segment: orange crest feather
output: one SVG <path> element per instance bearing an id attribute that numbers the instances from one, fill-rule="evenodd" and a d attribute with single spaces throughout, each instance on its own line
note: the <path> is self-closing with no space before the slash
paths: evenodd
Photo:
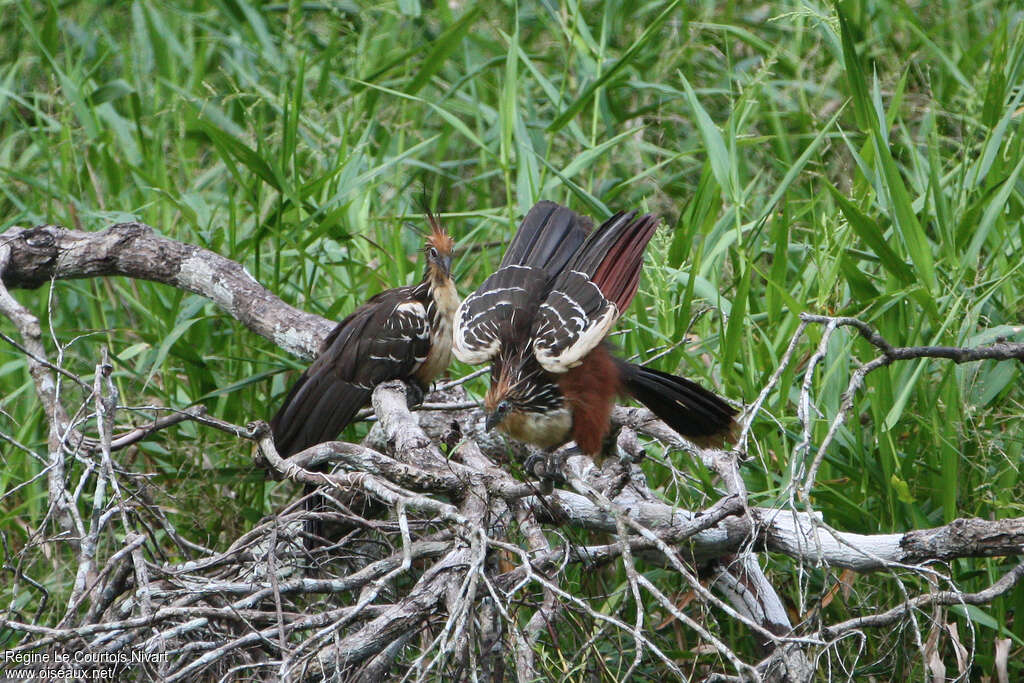
<path id="1" fill-rule="evenodd" d="M 439 253 L 449 255 L 453 252 L 454 246 L 454 240 L 441 225 L 437 217 L 430 210 L 426 210 L 426 215 L 431 231 L 426 240 L 427 244 L 435 248 Z"/>
<path id="2" fill-rule="evenodd" d="M 503 369 L 499 374 L 498 378 L 491 383 L 485 396 L 484 403 L 485 411 L 489 413 L 493 413 L 499 402 L 507 396 L 511 387 L 511 383 L 506 371 Z"/>

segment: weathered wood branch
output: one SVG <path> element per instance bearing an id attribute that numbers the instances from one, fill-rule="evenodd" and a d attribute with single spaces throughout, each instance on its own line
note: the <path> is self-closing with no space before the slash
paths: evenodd
<path id="1" fill-rule="evenodd" d="M 288 305 L 256 281 L 242 265 L 208 250 L 161 236 L 151 227 L 141 222 L 119 223 L 99 232 L 83 232 L 52 225 L 38 226 L 30 229 L 12 228 L 0 235 L 0 242 L 10 251 L 7 263 L 0 271 L 3 283 L 9 289 L 38 287 L 48 281 L 103 276 L 122 276 L 159 282 L 208 298 L 246 327 L 292 353 L 304 358 L 312 358 L 334 325 L 331 321 Z"/>
<path id="2" fill-rule="evenodd" d="M 986 589 L 975 593 L 965 593 L 957 591 L 940 591 L 915 597 L 905 603 L 884 612 L 856 618 L 828 626 L 824 630 L 825 636 L 831 638 L 850 632 L 870 627 L 874 628 L 892 625 L 900 621 L 912 610 L 941 605 L 979 605 L 989 603 L 997 597 L 1006 593 L 1015 587 L 1024 577 L 1024 562 L 1014 567 Z"/>
<path id="3" fill-rule="evenodd" d="M 951 360 L 956 363 L 974 362 L 980 360 L 1024 360 L 1024 343 L 1001 341 L 987 346 L 971 347 L 931 346 L 895 347 L 865 322 L 853 317 L 830 317 L 804 313 L 800 315 L 801 321 L 826 324 L 831 323 L 838 327 L 847 326 L 852 327 L 867 341 L 882 351 L 882 355 L 888 360 L 886 364 L 897 361 L 924 358 L 934 358 Z"/>
<path id="4" fill-rule="evenodd" d="M 890 566 L 963 557 L 1011 556 L 1024 554 L 1024 517 L 999 520 L 959 519 L 940 527 L 897 534 L 862 535 L 834 530 L 813 514 L 770 508 L 733 506 L 738 501 L 725 498 L 721 503 L 730 514 L 710 528 L 703 528 L 704 513 L 688 511 L 662 501 L 648 491 L 643 494 L 626 488 L 613 500 L 629 510 L 632 517 L 670 544 L 687 541 L 694 560 L 706 562 L 731 554 L 752 543 L 755 549 L 780 553 L 811 564 L 849 568 L 863 572 L 882 570 Z M 468 496 L 470 476 L 477 473 L 491 495 L 500 498 L 524 497 L 524 503 L 541 519 L 550 520 L 552 510 L 565 517 L 560 521 L 592 532 L 616 532 L 616 521 L 589 497 L 563 489 L 556 489 L 543 501 L 534 490 L 496 466 L 479 472 L 456 460 L 445 460 L 434 450 L 433 441 L 420 427 L 417 415 L 407 409 L 403 384 L 396 382 L 379 385 L 374 393 L 374 404 L 385 412 L 385 440 L 406 446 L 397 450 L 412 456 L 411 461 L 442 468 L 444 487 L 434 490 Z M 350 462 L 353 444 L 322 444 L 291 457 L 292 461 L 308 461 L 312 453 L 318 454 L 317 463 L 333 459 Z M 567 465 L 600 487 L 602 478 L 613 478 L 617 475 L 590 467 L 588 458 L 576 455 Z M 639 409 L 619 408 L 616 416 L 632 410 L 632 415 L 619 419 L 642 428 L 652 425 Z M 398 465 L 370 466 L 379 471 L 385 467 L 412 486 L 430 478 L 424 472 L 416 477 L 401 475 Z M 363 458 L 389 462 L 389 456 L 365 454 Z M 465 436 L 474 437 L 471 425 Z M 609 461 L 606 468 L 616 468 L 616 463 Z"/>
<path id="5" fill-rule="evenodd" d="M 66 532 L 84 534 L 84 527 L 65 485 L 65 471 L 62 444 L 69 438 L 73 439 L 78 436 L 71 428 L 67 413 L 60 399 L 60 377 L 51 370 L 59 367 L 52 364 L 46 359 L 47 353 L 42 341 L 42 328 L 37 318 L 26 308 L 11 296 L 2 275 L 12 269 L 18 258 L 19 253 L 10 242 L 0 237 L 0 312 L 15 324 L 23 340 L 21 348 L 26 355 L 29 369 L 48 424 L 47 478 L 50 503 L 59 524 Z"/>
<path id="6" fill-rule="evenodd" d="M 713 646 L 741 678 L 804 681 L 814 676 L 807 651 L 853 630 L 895 623 L 928 606 L 985 603 L 1016 585 L 1024 575 L 1020 564 L 987 589 L 969 595 L 952 590 L 914 596 L 899 607 L 836 624 L 794 629 L 781 598 L 762 568 L 759 554 L 780 553 L 804 568 L 828 566 L 867 572 L 907 568 L 930 573 L 923 565 L 962 557 L 1024 556 L 1024 518 L 997 520 L 961 519 L 940 527 L 893 534 L 862 535 L 832 529 L 812 509 L 750 507 L 737 453 L 701 450 L 676 435 L 646 410 L 619 406 L 613 416 L 622 450 L 638 460 L 644 453 L 638 434 L 691 454 L 716 475 L 724 495 L 705 510 L 687 510 L 660 497 L 635 463 L 607 460 L 601 468 L 583 456 L 570 457 L 565 466 L 575 490 L 559 489 L 541 496 L 536 483 L 519 480 L 498 462 L 521 457 L 523 449 L 482 432 L 479 415 L 456 379 L 421 412 L 410 412 L 402 383 L 383 384 L 374 391 L 372 410 L 377 422 L 362 445 L 333 441 L 281 459 L 263 425 L 237 426 L 220 421 L 196 407 L 117 437 L 111 434 L 117 403 L 100 391 L 102 438 L 76 434 L 76 445 L 102 453 L 101 467 L 87 467 L 75 487 L 64 482 L 70 423 L 58 389 L 61 364 L 48 361 L 39 323 L 7 290 L 36 287 L 55 279 L 121 275 L 158 282 L 207 297 L 248 328 L 301 357 L 313 356 L 334 323 L 291 307 L 257 283 L 242 266 L 207 250 L 165 238 L 141 223 L 123 223 L 93 234 L 46 226 L 0 234 L 0 312 L 15 321 L 50 428 L 51 497 L 65 527 L 90 544 L 67 613 L 76 617 L 54 628 L 0 616 L 0 625 L 30 637 L 16 651 L 61 645 L 111 652 L 131 646 L 155 653 L 171 646 L 175 659 L 158 670 L 160 680 L 183 680 L 239 659 L 277 675 L 311 678 L 339 672 L 366 680 L 387 671 L 420 632 L 422 653 L 413 663 L 423 674 L 440 665 L 499 673 L 507 659 L 524 681 L 539 674 L 534 649 L 569 611 L 621 632 L 636 648 L 635 668 L 642 654 L 683 675 L 648 634 L 650 620 L 636 608 L 645 594 Z M 123 504 L 112 453 L 187 419 L 260 444 L 259 462 L 284 479 L 323 486 L 340 508 L 329 513 L 284 512 L 264 521 L 219 552 L 183 542 L 158 509 L 150 513 L 184 551 L 201 553 L 198 558 L 171 565 L 146 561 L 157 544 L 137 531 Z M 636 567 L 640 560 L 667 567 L 688 583 L 699 600 L 748 627 L 768 656 L 756 667 L 739 659 L 722 638 L 676 605 Z M 958 361 L 1024 358 L 1024 345 L 1001 342 L 984 348 L 893 347 L 859 320 L 803 316 L 798 336 L 812 323 L 853 327 L 882 353 L 856 372 L 846 399 L 873 368 L 909 358 L 933 357 Z M 566 566 L 616 562 L 625 568 L 634 610 L 631 616 L 599 612 L 564 583 Z M 333 515 L 351 524 L 338 545 L 306 553 L 300 531 L 307 514 Z M 100 539 L 118 522 L 129 544 L 103 560 Z M 612 541 L 580 546 L 557 534 L 566 528 L 615 536 Z M 377 501 L 375 517 L 344 508 L 342 492 Z M 801 396 L 802 453 L 810 449 L 809 397 Z M 341 572 L 339 576 L 294 578 L 309 562 Z M 323 605 L 342 592 L 359 592 L 354 606 Z M 99 490 L 88 510 L 69 490 Z M 765 393 L 743 419 L 746 434 Z M 535 610 L 525 622 L 514 613 L 517 606 Z M 810 489 L 819 462 L 816 458 L 805 483 Z M 783 361 L 788 363 L 798 342 L 795 336 Z M 95 523 L 83 524 L 80 506 Z M 334 472 L 313 471 L 333 463 Z"/>

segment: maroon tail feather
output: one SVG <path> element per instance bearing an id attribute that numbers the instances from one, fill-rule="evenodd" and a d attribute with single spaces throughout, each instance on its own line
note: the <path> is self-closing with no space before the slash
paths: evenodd
<path id="1" fill-rule="evenodd" d="M 621 313 L 627 307 L 637 290 L 643 259 L 643 252 L 654 233 L 659 222 L 657 217 L 650 214 L 635 219 L 635 213 L 623 213 L 619 212 L 610 218 L 588 237 L 568 269 L 587 274 L 598 287 L 606 299 L 613 302 Z"/>

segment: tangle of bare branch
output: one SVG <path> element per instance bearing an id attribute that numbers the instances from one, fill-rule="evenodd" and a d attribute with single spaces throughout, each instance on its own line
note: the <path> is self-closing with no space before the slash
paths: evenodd
<path id="1" fill-rule="evenodd" d="M 984 591 L 964 594 L 942 572 L 941 563 L 960 558 L 1024 555 L 1024 519 L 961 519 L 940 527 L 868 536 L 832 528 L 809 504 L 823 454 L 848 415 L 866 374 L 883 365 L 921 357 L 960 362 L 1024 359 L 1024 345 L 1004 342 L 977 348 L 894 347 L 859 319 L 804 315 L 776 371 L 744 416 L 739 449 L 730 452 L 702 450 L 685 441 L 642 408 L 618 407 L 612 415 L 624 459 L 597 464 L 566 449 L 566 487 L 543 494 L 537 482 L 517 479 L 507 462 L 524 451 L 485 432 L 463 378 L 440 384 L 418 411 L 409 411 L 402 383 L 379 385 L 366 416 L 376 421 L 363 443 L 328 442 L 283 459 L 263 422 L 237 426 L 210 415 L 200 405 L 179 411 L 147 407 L 157 417 L 115 433 L 130 410 L 110 379 L 111 365 L 102 346 L 91 380 L 66 371 L 59 340 L 47 351 L 40 322 L 8 291 L 62 279 L 116 275 L 152 280 L 207 297 L 244 326 L 303 358 L 313 354 L 333 323 L 284 304 L 235 263 L 205 250 L 161 237 L 149 226 L 127 222 L 93 234 L 46 226 L 0 234 L 0 313 L 13 322 L 21 340 L 5 338 L 27 361 L 50 429 L 46 455 L 37 455 L 50 487 L 48 518 L 16 549 L 1 532 L 2 569 L 22 599 L 0 613 L 0 633 L 11 634 L 8 655 L 43 669 L 29 654 L 85 653 L 88 667 L 129 666 L 139 680 L 253 679 L 374 681 L 388 674 L 399 679 L 535 680 L 549 669 L 540 653 L 557 646 L 560 628 L 587 623 L 584 652 L 603 638 L 629 649 L 625 677 L 647 662 L 683 680 L 698 673 L 721 680 L 811 681 L 823 656 L 868 629 L 916 622 L 930 608 L 987 603 L 1019 583 L 1024 573 L 1019 563 Z M 242 444 L 254 443 L 253 461 L 278 480 L 319 486 L 328 509 L 309 513 L 297 502 L 268 516 L 222 547 L 208 548 L 187 539 L 144 493 L 125 453 L 134 445 L 188 422 L 219 430 Z M 794 481 L 803 505 L 752 506 L 741 469 L 752 425 L 812 325 L 823 325 L 823 339 L 805 367 L 798 412 L 802 425 L 794 460 L 801 469 L 813 448 L 817 454 Z M 804 604 L 808 581 L 828 568 L 919 576 L 933 588 L 906 595 L 903 603 L 829 625 Z M 828 338 L 840 327 L 852 327 L 881 354 L 855 369 L 825 438 L 814 445 L 811 429 L 813 375 L 823 362 Z M 721 495 L 715 500 L 668 498 L 665 488 L 652 487 L 640 463 L 647 452 L 685 451 L 705 466 Z M 52 542 L 68 544 L 77 561 L 73 584 L 57 610 L 34 561 Z M 798 620 L 766 569 L 767 552 L 783 558 L 801 572 Z M 669 625 L 715 656 L 698 671 L 685 669 L 660 631 Z M 610 569 L 625 576 L 614 606 L 582 588 L 579 577 Z M 333 527 L 334 544 L 308 550 L 302 534 L 309 516 L 318 516 Z M 722 619 L 751 635 L 760 653 L 754 662 L 729 640 Z M 677 481 L 686 480 L 669 458 L 650 456 Z M 73 383 L 86 398 L 75 402 L 61 383 Z M 673 577 L 664 584 L 651 580 L 651 567 Z M 0 500 L 19 495 L 15 485 Z"/>

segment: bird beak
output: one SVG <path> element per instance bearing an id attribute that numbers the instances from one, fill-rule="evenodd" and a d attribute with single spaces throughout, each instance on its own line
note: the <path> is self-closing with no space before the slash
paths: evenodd
<path id="1" fill-rule="evenodd" d="M 497 411 L 486 415 L 485 428 L 486 431 L 491 431 L 500 424 L 502 418 L 501 414 Z"/>
<path id="2" fill-rule="evenodd" d="M 443 271 L 445 276 L 449 278 L 451 277 L 451 269 L 452 259 L 451 255 L 443 256 L 440 260 L 440 265 Z"/>

